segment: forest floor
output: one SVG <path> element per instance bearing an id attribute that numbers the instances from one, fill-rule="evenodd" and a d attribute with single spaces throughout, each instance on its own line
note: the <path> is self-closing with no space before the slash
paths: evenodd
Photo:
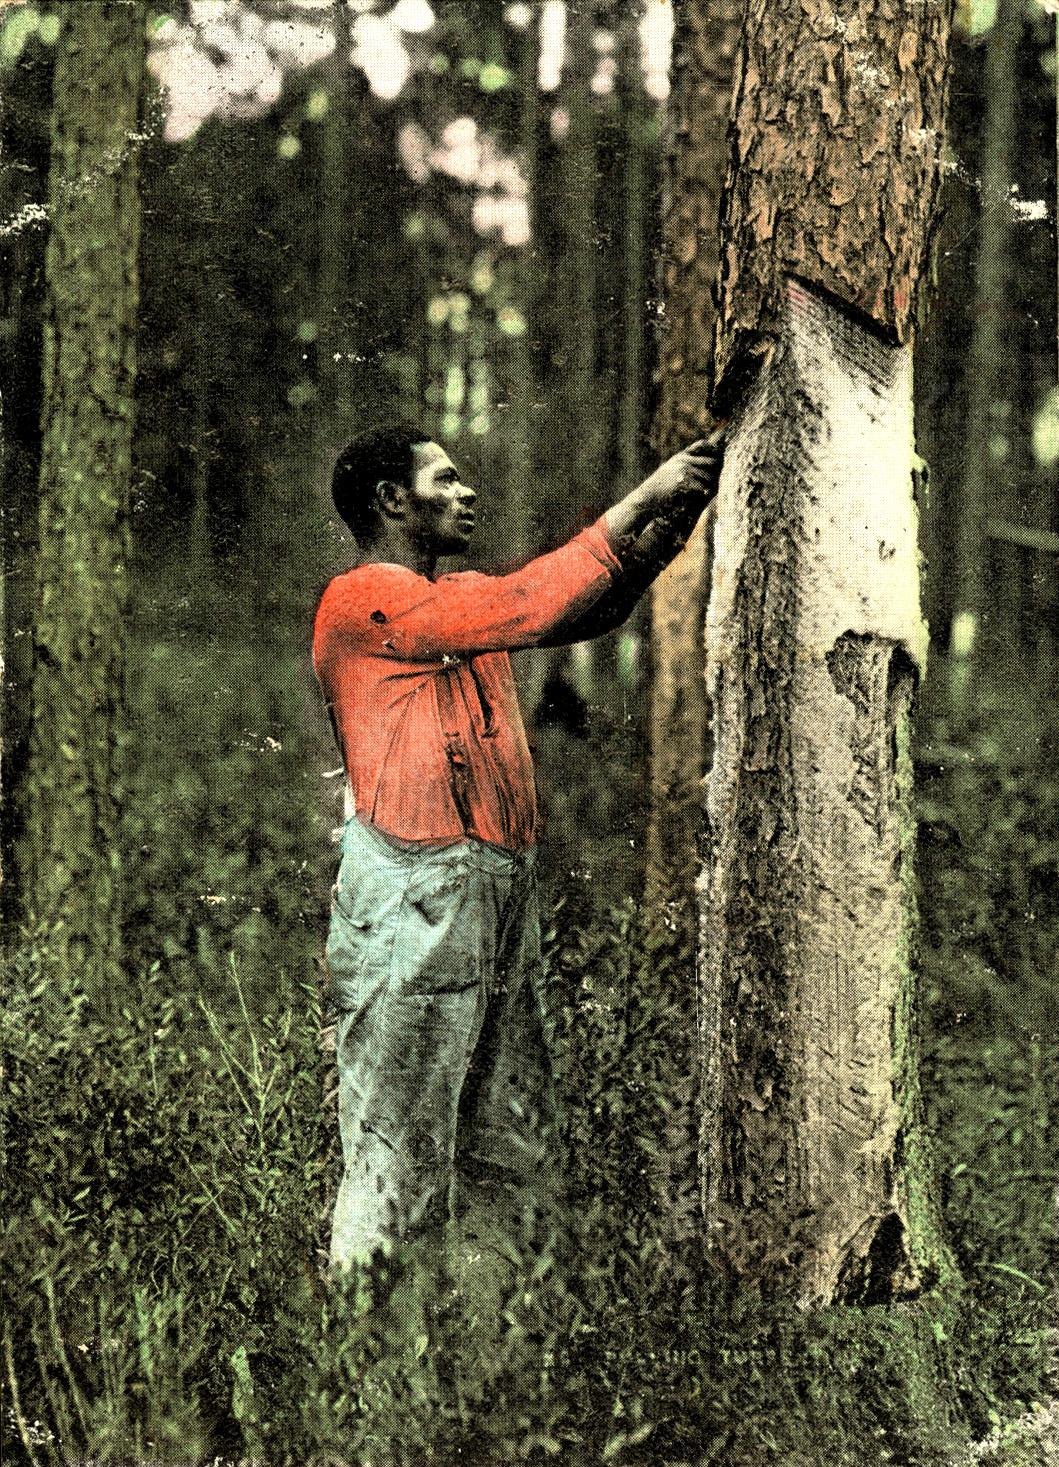
<path id="1" fill-rule="evenodd" d="M 1058 765 L 1027 719 L 1001 737 L 990 707 L 959 746 L 948 731 L 924 739 L 919 788 L 925 1094 L 938 1143 L 939 1188 L 965 1294 L 954 1304 L 875 1312 L 867 1340 L 855 1311 L 815 1319 L 708 1288 L 676 1295 L 657 1278 L 658 1144 L 671 1093 L 670 970 L 633 940 L 639 886 L 635 732 L 621 712 L 596 744 L 545 728 L 539 753 L 549 812 L 546 947 L 559 1002 L 556 1040 L 583 1253 L 568 1283 L 532 1235 L 527 1289 L 512 1294 L 499 1347 L 450 1388 L 433 1365 L 468 1353 L 465 1318 L 343 1308 L 319 1292 L 310 1215 L 325 1229 L 334 1119 L 321 1105 L 319 956 L 333 862 L 329 733 L 298 702 L 300 654 L 224 640 L 168 617 L 137 667 L 139 769 L 129 808 L 129 848 L 137 851 L 126 939 L 131 984 L 117 1024 L 93 1018 L 80 994 L 50 985 L 41 954 L 21 954 L 0 1019 L 8 1057 L 8 1189 L 33 1200 L 29 1225 L 3 1206 L 8 1379 L 18 1387 L 20 1420 L 1 1419 L 13 1464 L 158 1460 L 207 1463 L 333 1461 L 336 1439 L 350 1462 L 617 1461 L 632 1467 L 691 1462 L 709 1467 L 1059 1467 L 1059 1408 L 1046 1353 L 1054 1339 L 1055 1218 L 1052 1201 L 1059 1060 L 1051 982 L 1059 897 L 1052 875 L 1059 839 Z M 408 1260 L 395 1254 L 368 1283 L 388 1301 L 417 1282 Z M 174 758 L 173 749 L 209 750 L 209 757 Z"/>
<path id="2" fill-rule="evenodd" d="M 1042 1408 L 1028 1413 L 1009 1425 L 996 1429 L 985 1438 L 961 1452 L 953 1462 L 953 1467 L 1059 1467 L 1059 1399 Z"/>

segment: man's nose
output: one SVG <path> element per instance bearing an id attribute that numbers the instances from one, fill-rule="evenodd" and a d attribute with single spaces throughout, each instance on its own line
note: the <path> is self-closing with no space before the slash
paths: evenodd
<path id="1" fill-rule="evenodd" d="M 458 495 L 460 502 L 469 505 L 474 503 L 477 498 L 477 492 L 471 487 L 461 483 L 459 486 Z"/>

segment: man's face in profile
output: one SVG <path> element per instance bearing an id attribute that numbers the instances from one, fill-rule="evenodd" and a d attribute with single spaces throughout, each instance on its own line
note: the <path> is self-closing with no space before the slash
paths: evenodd
<path id="1" fill-rule="evenodd" d="M 409 534 L 419 546 L 439 556 L 460 554 L 466 550 L 472 537 L 475 523 L 475 491 L 462 482 L 458 471 L 447 453 L 436 443 L 430 442 L 414 446 L 412 484 L 405 497 L 406 525 Z"/>

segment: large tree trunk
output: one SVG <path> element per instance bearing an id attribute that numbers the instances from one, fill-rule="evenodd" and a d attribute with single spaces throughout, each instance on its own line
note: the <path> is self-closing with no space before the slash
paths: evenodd
<path id="1" fill-rule="evenodd" d="M 659 396 L 654 426 L 655 447 L 665 457 L 707 432 L 714 310 L 711 293 L 718 270 L 718 218 L 727 157 L 726 140 L 742 5 L 739 0 L 719 0 L 712 4 L 687 4 L 678 9 L 668 119 L 668 153 L 665 183 L 662 282 L 664 307 Z M 651 600 L 651 655 L 652 677 L 650 733 L 651 814 L 647 854 L 647 901 L 649 920 L 668 928 L 681 955 L 692 952 L 695 921 L 694 881 L 709 738 L 705 684 L 700 674 L 708 583 L 709 537 L 705 522 L 698 527 L 684 551 L 654 584 Z"/>
<path id="2" fill-rule="evenodd" d="M 55 70 L 47 279 L 40 535 L 35 622 L 34 718 L 30 753 L 28 843 L 29 905 L 52 963 L 102 998 L 117 977 L 120 947 L 122 770 L 129 500 L 132 450 L 140 208 L 137 174 L 138 132 L 144 63 L 146 8 L 116 3 L 63 4 Z"/>
<path id="3" fill-rule="evenodd" d="M 948 14 L 944 3 L 898 8 L 861 0 L 842 11 L 750 0 L 745 17 L 724 203 L 716 360 L 719 402 L 733 417 L 718 503 L 707 637 L 707 692 L 714 710 L 714 760 L 707 787 L 707 859 L 701 882 L 700 1017 L 702 1049 L 701 1188 L 711 1247 L 734 1272 L 791 1285 L 804 1301 L 881 1300 L 922 1289 L 945 1267 L 920 1117 L 914 969 L 913 819 L 909 735 L 911 705 L 926 651 L 919 599 L 913 471 L 911 342 L 940 167 Z"/>

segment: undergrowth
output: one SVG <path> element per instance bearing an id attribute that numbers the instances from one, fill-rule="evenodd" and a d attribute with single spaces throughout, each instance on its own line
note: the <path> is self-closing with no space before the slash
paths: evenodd
<path id="1" fill-rule="evenodd" d="M 1036 749 L 990 743 L 987 728 L 928 747 L 921 782 L 927 1093 L 947 1225 L 965 1285 L 898 1306 L 809 1312 L 711 1276 L 694 1244 L 674 1246 L 660 1223 L 687 1023 L 680 1023 L 678 975 L 664 945 L 643 936 L 632 901 L 587 909 L 583 891 L 558 890 L 548 946 L 569 1175 L 567 1221 L 560 1237 L 526 1223 L 500 1303 L 488 1309 L 420 1250 L 387 1249 L 368 1270 L 329 1281 L 320 1269 L 335 1154 L 319 971 L 331 853 L 310 814 L 320 792 L 306 773 L 322 750 L 291 732 L 261 678 L 257 704 L 245 687 L 196 720 L 212 756 L 196 769 L 158 754 L 129 819 L 135 849 L 126 988 L 117 1022 L 104 1022 L 74 981 L 57 981 L 44 952 L 20 947 L 9 961 L 2 1033 L 6 1058 L 4 1449 L 10 1462 L 376 1464 L 535 1462 L 809 1467 L 942 1466 L 958 1441 L 996 1429 L 1047 1398 L 1054 1242 L 1051 1188 L 1057 1141 L 1046 1103 L 1059 1083 L 1055 1020 L 1040 997 L 1047 933 L 1058 930 L 1055 888 L 1044 878 L 1055 853 L 1059 793 L 1053 765 Z M 143 695 L 162 707 L 168 748 L 191 734 L 189 713 L 146 668 Z"/>

